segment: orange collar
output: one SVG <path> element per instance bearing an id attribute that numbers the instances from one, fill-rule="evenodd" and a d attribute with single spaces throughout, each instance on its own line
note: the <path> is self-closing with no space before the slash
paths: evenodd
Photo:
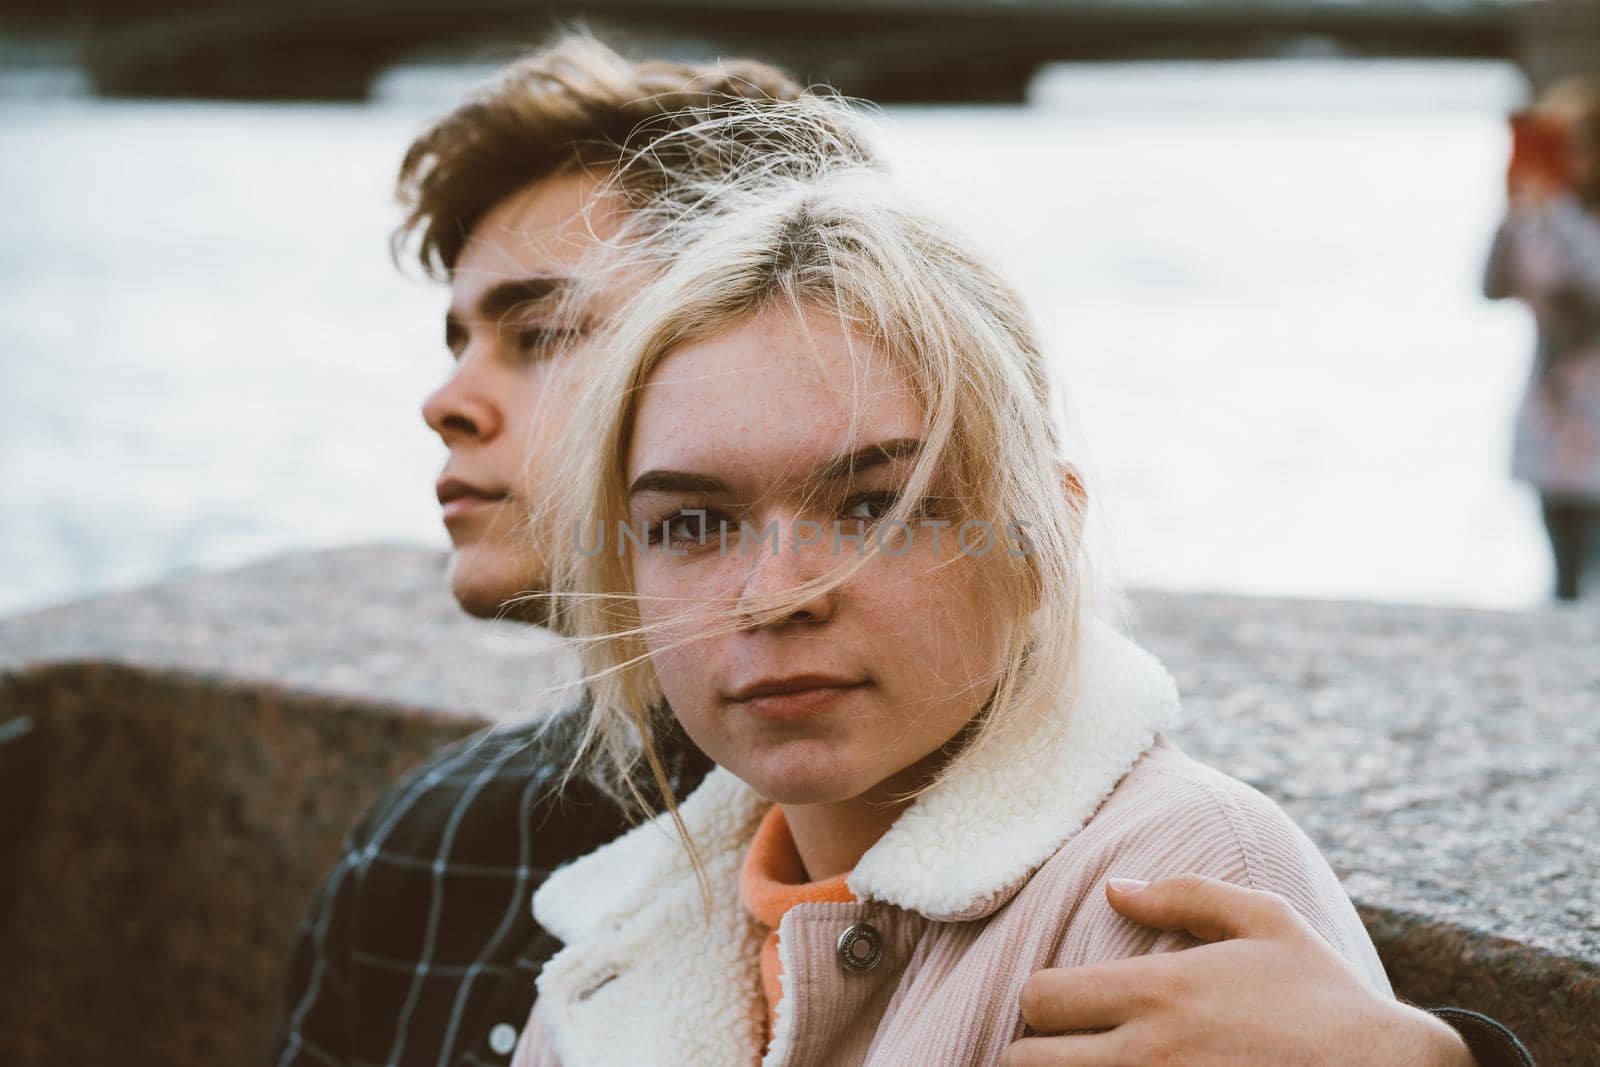
<path id="1" fill-rule="evenodd" d="M 849 872 L 819 881 L 805 882 L 806 873 L 781 807 L 774 804 L 764 816 L 750 845 L 740 873 L 741 900 L 748 913 L 769 931 L 760 950 L 759 964 L 762 992 L 767 1006 L 767 1033 L 769 1044 L 774 1033 L 782 992 L 778 929 L 784 915 L 793 906 L 805 903 L 848 903 L 856 899 L 846 884 Z"/>
<path id="2" fill-rule="evenodd" d="M 774 804 L 764 816 L 749 847 L 740 875 L 740 893 L 743 904 L 752 917 L 769 929 L 776 930 L 787 910 L 797 904 L 828 902 L 847 903 L 856 899 L 846 884 L 848 873 L 817 881 L 806 881 L 806 873 L 781 806 Z"/>

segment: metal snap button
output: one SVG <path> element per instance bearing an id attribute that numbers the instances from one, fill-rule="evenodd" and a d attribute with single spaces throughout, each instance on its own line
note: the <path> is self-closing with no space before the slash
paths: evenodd
<path id="1" fill-rule="evenodd" d="M 518 1037 L 518 1030 L 510 1024 L 502 1022 L 495 1025 L 491 1030 L 489 1036 L 489 1044 L 491 1049 L 495 1054 L 503 1056 L 511 1053 L 515 1048 Z"/>
<path id="2" fill-rule="evenodd" d="M 858 923 L 845 930 L 838 940 L 837 953 L 839 960 L 846 969 L 860 973 L 872 970 L 881 960 L 883 952 L 883 939 L 879 931 L 868 923 Z"/>

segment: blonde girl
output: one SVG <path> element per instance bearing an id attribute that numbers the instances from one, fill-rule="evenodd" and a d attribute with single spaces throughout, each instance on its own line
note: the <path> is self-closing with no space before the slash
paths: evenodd
<path id="1" fill-rule="evenodd" d="M 555 618 L 581 649 L 591 690 L 586 747 L 618 784 L 659 768 L 650 740 L 673 718 L 719 766 L 687 800 L 552 876 L 534 898 L 535 917 L 566 944 L 540 975 L 538 1004 L 517 1052 L 518 1064 L 993 1064 L 1022 1032 L 1019 991 L 1032 971 L 1185 947 L 1186 936 L 1138 928 L 1109 910 L 1105 881 L 1192 871 L 1279 893 L 1379 991 L 1389 986 L 1356 913 L 1316 849 L 1269 799 L 1187 758 L 1161 736 L 1179 713 L 1174 683 L 1155 660 L 1099 618 L 1083 537 L 1085 490 L 1060 457 L 1040 350 L 1017 293 L 962 242 L 879 175 L 842 169 L 807 180 L 772 180 L 709 211 L 628 307 L 595 363 L 560 480 Z"/>

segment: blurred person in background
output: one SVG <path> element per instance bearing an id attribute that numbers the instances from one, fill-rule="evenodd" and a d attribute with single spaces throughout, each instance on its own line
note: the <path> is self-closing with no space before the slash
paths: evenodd
<path id="1" fill-rule="evenodd" d="M 1538 333 L 1531 375 L 1516 420 L 1512 473 L 1537 489 L 1554 559 L 1556 598 L 1568 602 L 1600 587 L 1600 80 L 1579 77 L 1559 82 L 1542 95 L 1532 108 L 1512 116 L 1513 148 L 1508 174 L 1508 208 L 1492 245 L 1484 280 L 1484 294 L 1493 299 L 1517 297 L 1532 309 Z"/>
<path id="2" fill-rule="evenodd" d="M 614 232 L 630 198 L 649 198 L 664 174 L 650 160 L 701 174 L 761 161 L 761 139 L 775 130 L 725 123 L 699 159 L 672 158 L 673 135 L 685 126 L 806 96 L 789 77 L 758 63 L 732 61 L 713 66 L 625 61 L 590 38 L 569 38 L 516 64 L 417 138 L 402 163 L 398 192 L 407 214 L 397 237 L 414 239 L 424 267 L 452 288 L 444 335 L 456 366 L 422 411 L 450 454 L 436 488 L 453 546 L 451 591 L 469 614 L 542 622 L 523 595 L 547 587 L 550 567 L 530 518 L 538 511 L 553 446 L 585 368 L 584 331 L 556 312 L 596 246 Z M 561 780 L 579 739 L 528 721 L 487 731 L 439 751 L 376 800 L 355 825 L 303 921 L 291 962 L 273 1064 L 505 1064 L 535 999 L 534 981 L 559 944 L 532 920 L 528 900 L 551 871 L 626 830 L 623 811 L 584 779 Z M 1183 876 L 1106 892 L 1114 909 L 1136 923 L 1219 942 L 1179 953 L 1034 974 L 1023 995 L 1023 1014 L 1037 1034 L 1012 1046 L 1012 1065 L 1112 1062 L 1086 1059 L 1069 1030 L 1121 1030 L 1135 1048 L 1182 1049 L 1180 1062 L 1195 1065 L 1365 1064 L 1458 1067 L 1532 1063 L 1511 1034 L 1481 1015 L 1449 1008 L 1426 1013 L 1374 994 L 1313 931 L 1289 921 L 1282 898 L 1209 879 Z M 681 734 L 662 738 L 661 755 L 671 790 L 681 797 L 697 785 L 710 764 Z M 840 109 L 833 128 L 811 126 L 818 152 L 861 162 L 875 157 Z M 646 164 L 607 186 L 625 155 Z"/>

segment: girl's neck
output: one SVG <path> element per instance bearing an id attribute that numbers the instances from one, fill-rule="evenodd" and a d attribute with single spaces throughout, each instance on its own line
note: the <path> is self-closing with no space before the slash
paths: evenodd
<path id="1" fill-rule="evenodd" d="M 809 881 L 819 881 L 852 871 L 860 859 L 887 831 L 913 801 L 916 792 L 931 781 L 966 743 L 968 730 L 964 730 L 944 746 L 857 797 L 832 803 L 805 805 L 783 805 L 785 818 Z"/>
<path id="2" fill-rule="evenodd" d="M 805 868 L 808 881 L 821 881 L 853 870 L 859 860 L 888 830 L 908 802 L 892 803 L 873 802 L 857 798 L 852 800 L 827 804 L 801 805 L 783 805 L 783 811 L 797 851 Z"/>

